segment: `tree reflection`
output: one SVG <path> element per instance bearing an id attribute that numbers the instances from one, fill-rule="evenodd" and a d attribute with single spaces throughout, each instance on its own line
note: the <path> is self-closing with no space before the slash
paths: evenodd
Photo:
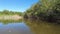
<path id="1" fill-rule="evenodd" d="M 60 25 L 56 24 L 48 23 L 49 22 L 44 22 L 37 20 L 33 20 L 27 19 L 29 20 L 25 19 L 24 18 L 24 22 L 30 27 L 31 31 L 35 34 L 60 34 Z"/>
<path id="2" fill-rule="evenodd" d="M 22 19 L 18 20 L 0 20 L 0 23 L 5 24 L 13 23 L 17 23 L 22 22 Z"/>

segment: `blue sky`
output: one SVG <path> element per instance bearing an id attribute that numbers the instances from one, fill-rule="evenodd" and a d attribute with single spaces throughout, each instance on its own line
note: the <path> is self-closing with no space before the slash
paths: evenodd
<path id="1" fill-rule="evenodd" d="M 31 7 L 31 5 L 39 1 L 37 0 L 0 0 L 0 11 L 3 10 L 7 9 L 6 10 L 19 11 L 23 12 L 30 7 Z"/>

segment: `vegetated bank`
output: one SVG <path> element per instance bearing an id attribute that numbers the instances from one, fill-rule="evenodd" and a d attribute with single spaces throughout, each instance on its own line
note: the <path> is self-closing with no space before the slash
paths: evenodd
<path id="1" fill-rule="evenodd" d="M 40 19 L 40 20 L 49 22 L 60 23 L 60 0 L 39 0 L 36 4 L 32 5 L 32 7 L 27 10 L 26 11 L 24 15 L 24 18 L 28 18 L 29 20 L 29 18 L 32 19 Z"/>
<path id="2" fill-rule="evenodd" d="M 15 13 L 15 11 L 3 10 L 4 11 L 0 11 L 0 21 L 3 20 L 17 20 L 22 19 L 22 12 L 18 12 L 16 11 Z"/>

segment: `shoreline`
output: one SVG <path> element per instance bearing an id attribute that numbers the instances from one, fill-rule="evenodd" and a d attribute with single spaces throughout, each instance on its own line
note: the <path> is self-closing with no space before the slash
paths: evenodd
<path id="1" fill-rule="evenodd" d="M 1 17 L 0 15 L 0 20 L 18 20 L 24 18 L 22 16 L 16 15 L 2 15 Z"/>

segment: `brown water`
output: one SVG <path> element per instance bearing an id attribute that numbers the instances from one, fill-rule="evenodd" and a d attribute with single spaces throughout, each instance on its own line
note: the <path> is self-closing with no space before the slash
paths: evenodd
<path id="1" fill-rule="evenodd" d="M 25 20 L 21 22 L 11 22 L 13 23 L 10 22 L 6 23 L 0 22 L 0 34 L 60 34 L 60 25 L 58 24 L 54 24 L 45 22 L 34 20 Z"/>

